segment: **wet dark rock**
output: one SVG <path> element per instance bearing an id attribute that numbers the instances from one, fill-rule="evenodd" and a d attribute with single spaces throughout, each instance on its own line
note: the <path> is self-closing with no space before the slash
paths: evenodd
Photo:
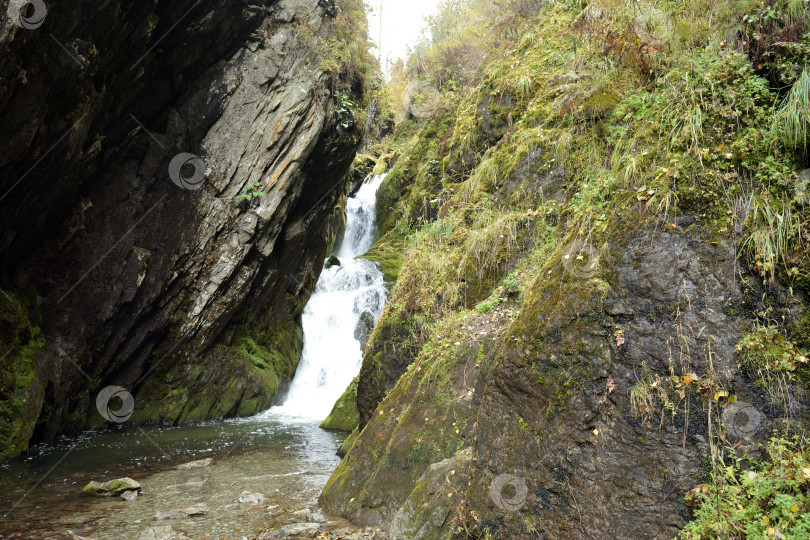
<path id="1" fill-rule="evenodd" d="M 328 269 L 334 266 L 341 266 L 341 263 L 338 257 L 334 255 L 331 255 L 327 260 L 324 265 L 324 269 Z"/>
<path id="2" fill-rule="evenodd" d="M 360 342 L 362 346 L 365 346 L 374 329 L 375 321 L 373 315 L 368 312 L 363 312 L 359 319 L 353 336 Z"/>
<path id="3" fill-rule="evenodd" d="M 134 394 L 135 410 L 130 422 L 176 422 L 253 414 L 269 406 L 293 375 L 301 348 L 300 315 L 313 289 L 342 216 L 335 210 L 359 139 L 357 129 L 338 134 L 327 78 L 307 64 L 309 43 L 302 42 L 295 26 L 303 22 L 319 33 L 333 23 L 307 0 L 246 0 L 235 6 L 223 0 L 118 3 L 79 0 L 67 3 L 51 3 L 42 29 L 24 30 L 2 19 L 0 30 L 0 204 L 0 288 L 26 291 L 35 305 L 48 346 L 35 364 L 35 377 L 25 402 L 35 407 L 21 432 L 38 440 L 106 422 L 96 411 L 96 395 L 108 385 L 119 385 Z M 170 163 L 183 152 L 201 158 L 183 168 L 183 179 L 199 174 L 201 180 L 193 185 L 169 174 Z M 259 181 L 265 194 L 239 211 L 235 197 Z M 249 343 L 256 334 L 276 336 L 273 341 Z"/>
<path id="4" fill-rule="evenodd" d="M 692 216 L 682 217 L 677 219 L 677 226 L 683 229 L 685 229 L 697 222 L 696 218 Z"/>

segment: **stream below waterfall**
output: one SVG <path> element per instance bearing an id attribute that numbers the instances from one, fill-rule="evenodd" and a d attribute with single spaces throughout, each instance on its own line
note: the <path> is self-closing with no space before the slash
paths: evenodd
<path id="1" fill-rule="evenodd" d="M 337 255 L 341 264 L 325 269 L 303 314 L 304 346 L 301 360 L 284 403 L 253 417 L 212 421 L 176 427 L 117 426 L 33 447 L 27 458 L 0 466 L 0 539 L 66 539 L 66 531 L 97 540 L 184 538 L 253 538 L 269 528 L 298 522 L 321 521 L 321 531 L 351 531 L 351 524 L 320 513 L 316 500 L 339 460 L 335 452 L 346 435 L 321 430 L 319 424 L 360 369 L 363 353 L 355 332 L 362 315 L 368 312 L 376 323 L 388 298 L 381 272 L 375 264 L 357 257 L 369 250 L 375 239 L 375 199 L 383 176 L 378 176 L 365 183 L 347 205 L 346 231 Z M 91 480 L 103 481 L 128 476 L 142 483 L 142 495 L 133 501 L 88 496 L 80 490 Z M 214 463 L 204 468 L 176 469 L 178 465 L 211 457 Z"/>

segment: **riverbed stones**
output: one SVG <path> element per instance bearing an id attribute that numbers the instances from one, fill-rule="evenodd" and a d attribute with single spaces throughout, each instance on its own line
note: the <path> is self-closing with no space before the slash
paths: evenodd
<path id="1" fill-rule="evenodd" d="M 296 519 L 300 519 L 304 520 L 309 523 L 326 523 L 326 519 L 320 514 L 309 509 L 302 509 L 292 513 L 292 515 L 296 517 Z"/>
<path id="2" fill-rule="evenodd" d="M 70 530 L 67 530 L 65 534 L 70 538 L 73 540 L 93 540 L 92 538 L 80 536 L 76 534 Z"/>
<path id="3" fill-rule="evenodd" d="M 320 530 L 320 523 L 311 522 L 313 523 L 297 523 L 284 526 L 280 530 L 286 538 L 314 538 Z"/>
<path id="4" fill-rule="evenodd" d="M 203 459 L 189 462 L 176 466 L 175 469 L 180 470 L 185 470 L 203 468 L 210 467 L 213 463 L 213 458 L 207 458 Z"/>
<path id="5" fill-rule="evenodd" d="M 123 500 L 128 501 L 132 501 L 138 498 L 138 490 L 128 490 L 121 493 L 120 496 Z"/>
<path id="6" fill-rule="evenodd" d="M 137 540 L 176 540 L 182 538 L 186 538 L 185 535 L 179 535 L 169 526 L 153 526 L 155 527 L 150 527 L 145 530 L 139 535 Z"/>
<path id="7" fill-rule="evenodd" d="M 184 509 L 175 509 L 159 511 L 155 514 L 155 519 L 160 520 L 170 520 L 181 519 L 191 517 L 197 517 L 205 515 L 207 512 L 206 504 L 200 503 Z"/>
<path id="8" fill-rule="evenodd" d="M 265 500 L 265 496 L 261 493 L 251 493 L 247 491 L 243 491 L 240 496 L 239 502 L 245 504 L 258 504 Z"/>
<path id="9" fill-rule="evenodd" d="M 94 481 L 90 481 L 83 489 L 84 492 L 100 496 L 109 496 L 132 490 L 137 490 L 141 487 L 140 483 L 128 477 L 112 480 L 103 483 Z"/>

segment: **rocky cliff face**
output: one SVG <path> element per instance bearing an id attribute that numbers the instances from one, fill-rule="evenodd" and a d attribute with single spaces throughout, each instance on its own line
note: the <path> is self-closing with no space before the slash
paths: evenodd
<path id="1" fill-rule="evenodd" d="M 807 250 L 802 247 L 807 229 L 805 187 L 793 188 L 805 158 L 771 140 L 726 151 L 747 132 L 765 132 L 775 98 L 744 56 L 730 52 L 720 57 L 702 48 L 675 56 L 651 84 L 638 85 L 632 63 L 622 56 L 616 72 L 574 66 L 602 64 L 605 52 L 599 39 L 593 49 L 568 30 L 583 16 L 576 8 L 547 4 L 517 45 L 484 69 L 489 74 L 463 97 L 447 91 L 445 105 L 425 122 L 401 124 L 391 147 L 403 150 L 381 188 L 377 206 L 383 235 L 371 252 L 397 276 L 388 305 L 368 343 L 356 388 L 359 428 L 348 440 L 347 453 L 321 495 L 322 504 L 360 523 L 383 528 L 391 538 L 673 538 L 692 524 L 703 531 L 686 539 L 743 535 L 746 519 L 784 530 L 803 509 L 806 488 L 758 487 L 739 497 L 739 509 L 756 497 L 766 509 L 794 494 L 801 499 L 789 512 L 743 519 L 727 527 L 709 499 L 734 499 L 759 474 L 752 462 L 767 456 L 763 449 L 770 436 L 805 432 L 810 418 L 808 400 L 810 325 Z M 700 92 L 711 87 L 714 101 L 701 106 L 703 136 L 658 130 L 663 117 L 682 124 L 697 109 L 674 103 L 686 91 Z M 703 79 L 694 86 L 678 86 L 668 68 L 682 62 Z M 785 238 L 778 265 L 758 239 Z M 779 162 L 781 191 L 773 190 L 764 164 Z M 745 104 L 725 123 L 726 101 L 743 97 Z M 773 461 L 797 479 L 804 473 L 778 458 Z M 778 232 L 758 215 L 764 207 L 780 225 Z M 604 82 L 606 90 L 595 90 L 590 77 Z"/>
<path id="2" fill-rule="evenodd" d="M 5 17 L 0 35 L 0 249 L 4 315 L 2 333 L 4 343 L 2 411 L 8 426 L 2 456 L 19 453 L 33 434 L 36 439 L 100 422 L 95 403 L 100 388 L 118 384 L 135 395 L 134 420 L 171 422 L 254 413 L 268 406 L 294 372 L 301 346 L 300 314 L 312 290 L 341 217 L 344 183 L 358 140 L 357 131 L 338 127 L 328 77 L 311 64 L 311 36 L 330 32 L 331 19 L 314 0 L 186 0 L 178 2 L 31 2 L 18 15 L 22 1 L 0 2 Z M 255 183 L 261 198 L 237 201 Z"/>

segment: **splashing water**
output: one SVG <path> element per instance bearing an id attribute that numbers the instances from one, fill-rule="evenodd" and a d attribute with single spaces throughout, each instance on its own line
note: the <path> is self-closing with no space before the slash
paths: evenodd
<path id="1" fill-rule="evenodd" d="M 372 247 L 375 239 L 376 193 L 385 176 L 380 174 L 362 186 L 355 197 L 348 199 L 346 229 L 338 255 L 342 264 L 324 270 L 313 294 L 303 313 L 304 345 L 302 358 L 286 399 L 282 405 L 271 409 L 270 413 L 289 416 L 307 420 L 322 420 L 328 415 L 333 405 L 360 370 L 362 359 L 361 345 L 355 334 L 362 315 L 367 312 L 376 323 L 386 302 L 387 294 L 382 273 L 374 263 L 357 257 Z"/>

